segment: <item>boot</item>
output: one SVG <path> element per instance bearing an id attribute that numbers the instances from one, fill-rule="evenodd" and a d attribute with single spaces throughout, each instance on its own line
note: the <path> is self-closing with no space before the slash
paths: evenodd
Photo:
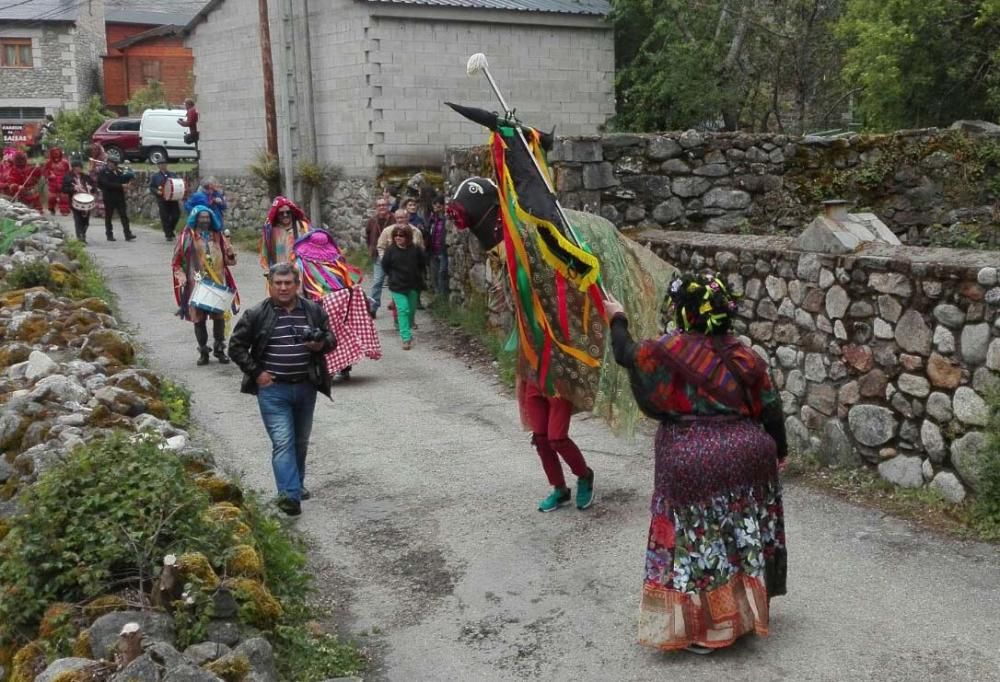
<path id="1" fill-rule="evenodd" d="M 197 366 L 203 366 L 209 364 L 209 349 L 207 343 L 208 339 L 207 328 L 205 321 L 201 321 L 194 324 L 194 329 L 199 351 L 199 358 L 197 362 Z"/>
<path id="2" fill-rule="evenodd" d="M 228 364 L 230 360 L 225 352 L 225 320 L 217 319 L 213 321 L 214 355 L 221 364 Z"/>

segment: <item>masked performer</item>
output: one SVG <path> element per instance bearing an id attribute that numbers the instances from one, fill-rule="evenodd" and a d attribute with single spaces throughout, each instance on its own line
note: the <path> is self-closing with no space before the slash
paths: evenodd
<path id="1" fill-rule="evenodd" d="M 13 200 L 18 201 L 40 212 L 42 211 L 40 196 L 36 188 L 41 176 L 41 171 L 37 166 L 30 164 L 24 152 L 15 152 L 12 164 L 8 171 L 6 178 L 6 191 Z"/>
<path id="2" fill-rule="evenodd" d="M 382 356 L 378 334 L 368 311 L 367 299 L 360 285 L 362 274 L 358 269 L 348 263 L 329 232 L 323 229 L 312 229 L 297 239 L 293 248 L 293 262 L 301 274 L 302 296 L 320 303 L 329 317 L 331 329 L 338 340 L 337 348 L 325 357 L 329 374 L 349 381 L 352 366 L 362 358 L 378 359 Z"/>
<path id="3" fill-rule="evenodd" d="M 660 422 L 655 441 L 655 471 L 639 628 L 640 643 L 665 650 L 686 649 L 701 654 L 730 645 L 745 633 L 767 634 L 770 597 L 785 594 L 787 567 L 781 488 L 777 469 L 787 453 L 782 403 L 770 380 L 767 362 L 729 332 L 736 306 L 724 283 L 716 275 L 689 274 L 675 280 L 667 297 L 663 327 L 674 324 L 676 332 L 635 343 L 630 335 L 628 318 L 616 300 L 606 300 L 616 362 L 628 369 L 635 398 L 644 413 Z"/>
<path id="4" fill-rule="evenodd" d="M 226 287 L 235 293 L 230 310 L 235 314 L 239 309 L 239 298 L 235 280 L 229 268 L 236 263 L 236 254 L 221 228 L 214 214 L 208 207 L 198 206 L 189 214 L 187 224 L 176 242 L 172 264 L 175 299 L 179 307 L 178 314 L 181 318 L 193 322 L 199 353 L 198 365 L 209 364 L 208 334 L 206 320 L 210 316 L 213 322 L 214 354 L 220 363 L 227 364 L 229 359 L 225 352 L 225 311 L 207 312 L 192 305 L 190 300 L 198 278 L 203 278 L 218 286 Z"/>
<path id="5" fill-rule="evenodd" d="M 299 238 L 313 229 L 311 223 L 302 210 L 292 201 L 282 196 L 277 196 L 273 201 L 262 230 L 259 246 L 260 265 L 266 274 L 274 264 L 291 261 L 295 259 L 294 246 Z"/>
<path id="6" fill-rule="evenodd" d="M 64 176 L 70 171 L 70 165 L 64 157 L 62 150 L 58 147 L 52 147 L 48 153 L 48 159 L 42 169 L 47 182 L 48 196 L 47 204 L 49 212 L 55 215 L 57 202 L 61 215 L 70 215 L 69 196 L 62 191 L 63 181 Z"/>
<path id="7" fill-rule="evenodd" d="M 89 176 L 83 172 L 83 165 L 80 160 L 74 159 L 71 164 L 71 171 L 64 176 L 61 191 L 68 196 L 80 193 L 95 195 L 97 190 Z M 89 226 L 90 210 L 85 211 L 72 207 L 76 239 L 86 244 L 86 236 Z"/>

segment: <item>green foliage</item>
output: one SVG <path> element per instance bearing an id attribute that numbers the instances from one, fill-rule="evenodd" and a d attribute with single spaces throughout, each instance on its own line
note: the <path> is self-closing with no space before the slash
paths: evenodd
<path id="1" fill-rule="evenodd" d="M 713 127 L 786 130 L 800 133 L 811 127 L 830 127 L 846 101 L 835 75 L 838 71 L 840 54 L 828 30 L 839 15 L 842 0 L 790 0 L 763 6 L 748 2 L 673 0 L 613 0 L 611 17 L 615 29 L 618 113 L 614 123 L 619 130 L 654 130 Z"/>
<path id="2" fill-rule="evenodd" d="M 367 249 L 362 248 L 360 249 L 349 249 L 345 250 L 344 255 L 348 263 L 358 268 L 364 273 L 370 272 L 373 266 L 373 262 Z"/>
<path id="3" fill-rule="evenodd" d="M 80 269 L 76 272 L 77 276 L 72 288 L 68 293 L 73 298 L 98 298 L 106 302 L 114 309 L 117 304 L 116 297 L 107 285 L 101 271 L 93 258 L 87 251 L 83 243 L 78 241 L 67 241 L 64 248 L 69 257 L 80 264 Z"/>
<path id="4" fill-rule="evenodd" d="M 3 281 L 6 289 L 14 290 L 35 287 L 52 287 L 51 271 L 48 263 L 43 258 L 18 264 L 8 273 Z"/>
<path id="5" fill-rule="evenodd" d="M 7 218 L 0 218 L 0 253 L 6 254 L 17 240 L 27 237 L 35 231 L 34 225 L 17 225 L 17 221 Z"/>
<path id="6" fill-rule="evenodd" d="M 214 600 L 211 592 L 205 589 L 197 582 L 185 583 L 184 593 L 186 597 L 173 603 L 173 615 L 176 632 L 178 649 L 182 650 L 189 646 L 205 641 L 208 635 L 208 628 L 214 613 Z"/>
<path id="7" fill-rule="evenodd" d="M 264 150 L 260 150 L 256 155 L 255 160 L 248 167 L 249 172 L 266 184 L 271 197 L 277 196 L 280 192 L 281 184 L 281 171 L 279 159 L 276 155 L 270 154 Z"/>
<path id="8" fill-rule="evenodd" d="M 994 393 L 986 398 L 990 409 L 990 418 L 986 431 L 986 452 L 980 472 L 982 482 L 972 510 L 973 521 L 980 532 L 995 539 L 1000 539 L 1000 393 Z"/>
<path id="9" fill-rule="evenodd" d="M 843 76 L 846 82 L 860 90 L 858 102 L 866 127 L 877 130 L 947 125 L 957 119 L 994 119 L 1000 102 L 1000 81 L 998 77 L 998 41 L 1000 37 L 1000 17 L 992 8 L 996 0 L 846 0 L 846 9 L 835 30 L 845 44 Z"/>
<path id="10" fill-rule="evenodd" d="M 129 585 L 147 585 L 154 576 L 165 554 L 197 551 L 219 558 L 233 542 L 229 527 L 209 520 L 205 514 L 210 499 L 188 478 L 179 459 L 164 455 L 158 440 L 151 438 L 132 440 L 120 435 L 83 445 L 68 456 L 62 466 L 51 470 L 23 494 L 23 509 L 31 511 L 12 520 L 10 531 L 0 543 L 0 642 L 27 638 L 48 603 L 56 601 L 81 602 Z"/>
<path id="11" fill-rule="evenodd" d="M 297 169 L 297 178 L 305 187 L 311 190 L 321 188 L 328 183 L 340 177 L 342 174 L 341 168 L 330 165 L 321 165 L 305 161 L 301 161 Z"/>
<path id="12" fill-rule="evenodd" d="M 161 380 L 160 398 L 167 408 L 169 421 L 180 428 L 186 429 L 190 426 L 191 408 L 191 392 L 184 386 L 167 378 Z"/>
<path id="13" fill-rule="evenodd" d="M 366 659 L 355 647 L 340 642 L 332 635 L 314 634 L 302 625 L 291 626 L 281 625 L 276 628 L 273 637 L 273 641 L 276 651 L 276 661 L 279 678 L 283 682 L 317 682 L 325 679 L 353 676 L 364 670 Z"/>
<path id="14" fill-rule="evenodd" d="M 136 91 L 133 95 L 127 102 L 128 113 L 132 116 L 140 116 L 146 109 L 157 108 L 165 108 L 168 106 L 166 94 L 161 83 L 157 80 L 150 80 L 146 86 Z"/>
<path id="15" fill-rule="evenodd" d="M 57 145 L 62 147 L 67 154 L 77 154 L 83 156 L 90 143 L 91 137 L 104 120 L 115 117 L 112 113 L 103 109 L 99 95 L 94 95 L 82 106 L 76 110 L 59 112 L 55 118 L 55 137 L 49 146 Z"/>

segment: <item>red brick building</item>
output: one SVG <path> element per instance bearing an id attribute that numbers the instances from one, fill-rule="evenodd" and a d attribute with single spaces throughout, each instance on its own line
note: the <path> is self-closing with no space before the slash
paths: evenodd
<path id="1" fill-rule="evenodd" d="M 127 114 L 127 100 L 152 80 L 158 80 L 164 88 L 169 105 L 180 105 L 185 98 L 193 95 L 193 70 L 194 62 L 192 51 L 184 45 L 180 32 L 189 17 L 157 12 L 129 10 L 108 11 L 106 17 L 107 55 L 103 57 L 104 67 L 105 105 L 109 109 L 123 115 Z"/>

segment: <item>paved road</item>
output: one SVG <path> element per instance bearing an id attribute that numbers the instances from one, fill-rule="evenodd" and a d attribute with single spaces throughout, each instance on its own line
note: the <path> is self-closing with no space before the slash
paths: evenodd
<path id="1" fill-rule="evenodd" d="M 377 657 L 369 680 L 504 680 L 527 679 L 630 680 L 1000 680 L 1000 549 L 942 539 L 890 518 L 790 485 L 786 494 L 790 564 L 789 595 L 773 602 L 770 638 L 745 638 L 732 648 L 707 657 L 649 652 L 635 644 L 636 623 L 652 467 L 648 437 L 631 444 L 615 438 L 597 420 L 577 419 L 572 430 L 597 474 L 598 505 L 584 513 L 570 508 L 545 516 L 534 511 L 545 482 L 526 435 L 519 430 L 515 406 L 490 379 L 419 337 L 413 352 L 402 352 L 387 319 L 379 319 L 387 354 L 381 362 L 358 365 L 353 382 L 335 387 L 334 401 L 318 403 L 309 478 L 314 495 L 297 524 L 313 541 L 323 599 L 339 608 L 346 632 L 365 633 Z M 191 327 L 171 316 L 169 245 L 154 231 L 140 228 L 138 242 L 108 244 L 95 224 L 91 250 L 106 271 L 127 323 L 135 327 L 154 367 L 186 383 L 193 392 L 198 422 L 228 467 L 243 472 L 247 484 L 271 492 L 269 445 L 252 398 L 238 394 L 235 366 L 195 367 L 196 352 Z M 262 280 L 251 258 L 245 256 L 235 272 L 246 302 L 262 298 Z"/>

